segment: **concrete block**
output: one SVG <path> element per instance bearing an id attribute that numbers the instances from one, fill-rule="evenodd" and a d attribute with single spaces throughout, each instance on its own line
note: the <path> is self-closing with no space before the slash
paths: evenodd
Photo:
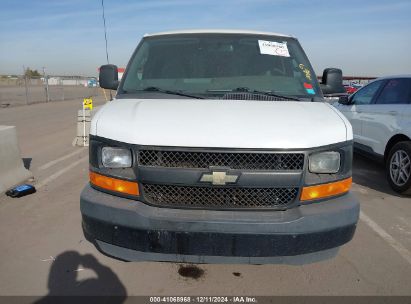
<path id="1" fill-rule="evenodd" d="M 17 137 L 16 126 L 0 126 L 0 193 L 3 193 L 10 188 L 16 185 L 25 181 L 33 176 L 30 171 L 24 168 L 23 162 L 20 153 Z"/>

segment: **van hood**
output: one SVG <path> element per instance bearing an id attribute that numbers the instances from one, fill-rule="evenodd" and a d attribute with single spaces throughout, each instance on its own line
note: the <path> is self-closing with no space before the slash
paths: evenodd
<path id="1" fill-rule="evenodd" d="M 345 141 L 352 139 L 352 129 L 348 121 L 335 109 L 326 103 L 318 102 L 221 100 L 177 99 L 120 99 L 111 101 L 104 106 L 94 115 L 91 125 L 90 134 L 130 144 L 161 146 L 236 148 L 300 149 L 317 147 Z"/>

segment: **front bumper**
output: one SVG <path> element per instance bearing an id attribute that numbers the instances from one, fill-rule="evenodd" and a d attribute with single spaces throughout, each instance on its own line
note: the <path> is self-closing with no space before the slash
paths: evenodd
<path id="1" fill-rule="evenodd" d="M 150 260 L 207 263 L 278 263 L 301 264 L 325 259 L 335 255 L 339 247 L 352 239 L 358 219 L 359 205 L 355 198 L 349 194 L 317 203 L 302 206 L 284 211 L 228 211 L 206 210 L 187 210 L 152 207 L 137 201 L 118 197 L 95 190 L 88 185 L 83 191 L 80 199 L 84 233 L 87 239 L 95 244 L 98 249 L 108 255 L 125 260 Z"/>

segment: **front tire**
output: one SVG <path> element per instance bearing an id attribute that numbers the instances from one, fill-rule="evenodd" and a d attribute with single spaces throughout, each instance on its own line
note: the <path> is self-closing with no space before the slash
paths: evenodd
<path id="1" fill-rule="evenodd" d="M 386 173 L 387 179 L 392 189 L 397 192 L 401 194 L 411 194 L 411 141 L 405 141 L 397 143 L 393 146 L 389 153 L 386 164 Z"/>

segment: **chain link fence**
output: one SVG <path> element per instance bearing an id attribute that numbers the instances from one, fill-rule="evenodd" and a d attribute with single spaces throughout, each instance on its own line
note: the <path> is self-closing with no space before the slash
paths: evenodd
<path id="1" fill-rule="evenodd" d="M 44 102 L 52 102 L 77 99 L 92 96 L 97 96 L 99 92 L 97 85 L 97 79 L 93 77 L 71 76 L 56 76 L 38 77 L 16 76 L 0 76 L 0 106 L 4 107 L 37 103 Z"/>

